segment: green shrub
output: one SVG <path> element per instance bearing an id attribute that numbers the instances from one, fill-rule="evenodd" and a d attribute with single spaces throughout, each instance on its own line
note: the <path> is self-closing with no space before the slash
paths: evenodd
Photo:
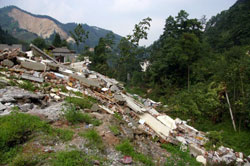
<path id="1" fill-rule="evenodd" d="M 180 166 L 184 166 L 188 165 L 193 166 L 200 166 L 201 164 L 197 162 L 195 158 L 190 155 L 188 151 L 187 152 L 183 152 L 181 151 L 179 146 L 177 146 L 170 144 L 162 144 L 161 147 L 165 149 L 172 154 L 171 155 L 171 156 L 167 158 L 165 165 L 166 166 L 171 166 L 175 165 Z"/>
<path id="2" fill-rule="evenodd" d="M 95 129 L 90 129 L 82 133 L 79 133 L 79 135 L 86 138 L 87 140 L 88 138 L 89 143 L 86 145 L 91 146 L 92 146 L 96 147 L 101 150 L 105 149 L 104 148 L 104 147 L 101 136 L 98 133 Z"/>
<path id="3" fill-rule="evenodd" d="M 91 161 L 83 152 L 74 150 L 73 151 L 65 152 L 66 151 L 60 152 L 59 152 L 52 158 L 50 162 L 52 166 L 81 166 L 79 165 L 86 166 L 91 166 L 93 165 Z"/>
<path id="4" fill-rule="evenodd" d="M 70 97 L 66 97 L 66 102 L 70 103 L 76 106 L 81 108 L 82 109 L 88 108 L 89 110 L 92 106 L 92 103 L 91 102 L 88 98 L 84 98 Z"/>
<path id="5" fill-rule="evenodd" d="M 150 166 L 154 165 L 154 164 L 151 158 L 135 151 L 133 147 L 128 140 L 126 140 L 124 141 L 118 145 L 116 146 L 116 150 L 121 151 L 123 155 L 131 156 L 134 160 L 141 162 L 148 166 Z"/>

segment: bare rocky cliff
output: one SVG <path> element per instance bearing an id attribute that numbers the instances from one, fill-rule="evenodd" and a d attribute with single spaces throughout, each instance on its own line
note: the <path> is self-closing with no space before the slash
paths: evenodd
<path id="1" fill-rule="evenodd" d="M 15 8 L 14 8 L 7 14 L 11 17 L 16 21 L 18 22 L 20 28 L 24 29 L 30 32 L 32 32 L 43 38 L 49 38 L 54 32 L 59 33 L 62 38 L 67 39 L 69 38 L 68 34 L 63 30 L 53 21 L 47 18 L 41 18 L 35 17 L 24 12 Z"/>

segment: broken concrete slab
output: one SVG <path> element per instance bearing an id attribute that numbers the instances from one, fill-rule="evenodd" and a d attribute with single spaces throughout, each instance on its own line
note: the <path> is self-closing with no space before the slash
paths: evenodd
<path id="1" fill-rule="evenodd" d="M 45 82 L 44 81 L 43 77 L 38 77 L 31 75 L 23 73 L 21 77 L 22 78 L 28 80 L 43 83 L 41 82 Z"/>
<path id="2" fill-rule="evenodd" d="M 50 69 L 44 65 L 44 64 L 36 62 L 30 62 L 22 61 L 21 64 L 22 67 L 30 70 L 40 71 L 44 71 Z"/>
<path id="3" fill-rule="evenodd" d="M 53 61 L 53 62 L 58 64 L 58 60 L 57 62 L 55 59 L 48 55 L 37 47 L 35 45 L 31 44 L 30 43 L 30 47 L 34 56 L 39 56 L 40 57 L 41 56 L 46 59 L 48 59 L 52 61 Z"/>
<path id="4" fill-rule="evenodd" d="M 108 108 L 104 106 L 100 105 L 98 105 L 99 107 L 110 114 L 114 114 L 114 112 Z"/>
<path id="5" fill-rule="evenodd" d="M 116 85 L 112 85 L 110 89 L 111 89 L 112 92 L 116 92 L 120 91 L 118 87 Z"/>
<path id="6" fill-rule="evenodd" d="M 151 115 L 147 113 L 142 114 L 144 115 L 139 115 L 140 119 L 143 119 L 147 125 L 155 131 L 158 135 L 164 139 L 165 139 L 169 136 L 169 132 L 172 130 L 166 126 L 159 121 L 154 117 Z"/>
<path id="7" fill-rule="evenodd" d="M 165 125 L 172 130 L 177 128 L 176 123 L 175 125 L 175 120 L 174 120 L 168 116 L 166 115 L 160 115 L 162 116 L 158 116 L 157 119 Z"/>
<path id="8" fill-rule="evenodd" d="M 51 63 L 47 63 L 47 64 L 50 69 L 51 70 L 56 72 L 59 71 L 59 64 Z"/>
<path id="9" fill-rule="evenodd" d="M 14 63 L 10 60 L 6 59 L 2 61 L 2 65 L 10 68 L 14 66 Z"/>
<path id="10" fill-rule="evenodd" d="M 84 86 L 89 87 L 101 88 L 100 83 L 96 80 L 90 80 L 81 76 L 75 75 L 76 74 L 71 74 L 71 78 L 72 77 L 80 81 L 80 84 L 81 82 Z"/>

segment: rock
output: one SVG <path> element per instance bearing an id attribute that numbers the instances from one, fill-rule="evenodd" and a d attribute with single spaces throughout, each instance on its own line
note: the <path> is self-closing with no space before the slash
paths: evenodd
<path id="1" fill-rule="evenodd" d="M 93 164 L 96 165 L 100 165 L 100 161 L 98 160 L 94 160 Z"/>
<path id="2" fill-rule="evenodd" d="M 124 164 L 131 164 L 132 162 L 132 157 L 128 156 L 124 156 L 120 161 Z"/>
<path id="3" fill-rule="evenodd" d="M 21 64 L 22 67 L 30 70 L 41 71 L 43 71 L 47 69 L 48 71 L 49 67 L 46 68 L 46 66 L 44 64 L 36 62 L 28 62 L 22 61 Z"/>
<path id="4" fill-rule="evenodd" d="M 199 156 L 200 155 L 204 155 L 205 153 L 205 151 L 197 146 L 198 145 L 190 144 L 189 145 L 190 154 L 194 156 L 195 157 Z"/>
<path id="5" fill-rule="evenodd" d="M 125 99 L 121 96 L 123 95 L 115 94 L 114 97 L 115 100 L 118 104 L 123 105 L 124 105 L 125 101 Z"/>
<path id="6" fill-rule="evenodd" d="M 116 85 L 112 85 L 110 89 L 111 89 L 112 92 L 118 92 L 119 90 L 119 89 Z"/>
<path id="7" fill-rule="evenodd" d="M 18 107 L 24 112 L 27 112 L 31 109 L 33 109 L 34 105 L 29 103 L 26 103 Z"/>
<path id="8" fill-rule="evenodd" d="M 2 61 L 2 65 L 10 68 L 14 66 L 14 63 L 10 60 L 6 59 Z"/>
<path id="9" fill-rule="evenodd" d="M 202 163 L 204 165 L 206 165 L 207 161 L 206 160 L 203 156 L 200 155 L 196 157 L 196 161 Z"/>
<path id="10" fill-rule="evenodd" d="M 98 105 L 98 104 L 93 104 L 91 108 L 92 111 L 96 112 L 101 109 L 100 108 Z"/>
<path id="11" fill-rule="evenodd" d="M 4 111 L 6 108 L 7 107 L 0 102 L 0 111 Z"/>
<path id="12" fill-rule="evenodd" d="M 63 106 L 64 102 L 59 102 L 55 103 L 51 103 L 51 105 L 44 109 L 36 108 L 38 109 L 33 109 L 27 112 L 34 115 L 38 114 L 40 115 L 44 115 L 49 120 L 54 121 L 58 120 L 63 113 L 63 111 L 62 110 L 66 108 Z"/>

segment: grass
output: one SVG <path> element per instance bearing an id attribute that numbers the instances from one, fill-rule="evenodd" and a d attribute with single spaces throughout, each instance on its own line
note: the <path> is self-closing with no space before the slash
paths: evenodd
<path id="1" fill-rule="evenodd" d="M 24 153 L 26 154 L 21 154 L 17 155 L 9 165 L 12 166 L 34 166 L 41 162 L 42 161 L 47 158 L 47 155 L 42 155 L 30 153 Z"/>
<path id="2" fill-rule="evenodd" d="M 104 146 L 102 140 L 102 138 L 95 129 L 89 129 L 84 132 L 83 133 L 79 133 L 79 135 L 87 139 L 90 142 L 86 145 L 90 146 L 95 147 L 101 150 L 104 150 Z"/>
<path id="3" fill-rule="evenodd" d="M 47 132 L 51 129 L 50 128 L 45 122 L 43 122 L 37 117 L 26 114 L 18 113 L 13 113 L 11 114 L 6 116 L 0 117 L 0 153 L 2 153 L 2 155 L 0 155 L 0 163 L 2 162 L 6 162 L 6 155 L 14 157 L 17 151 L 17 146 L 27 141 L 34 132 L 39 131 Z"/>
<path id="4" fill-rule="evenodd" d="M 200 166 L 201 164 L 197 162 L 195 158 L 190 155 L 188 151 L 187 152 L 183 152 L 181 151 L 179 146 L 177 146 L 170 144 L 162 144 L 161 147 L 165 149 L 172 154 L 171 155 L 171 156 L 166 159 L 166 161 L 165 166 L 189 166 Z"/>
<path id="5" fill-rule="evenodd" d="M 64 141 L 68 141 L 72 139 L 73 135 L 73 131 L 62 129 L 55 129 L 45 122 L 40 120 L 38 117 L 27 114 L 20 113 L 16 112 L 15 112 L 5 116 L 0 117 L 0 163 L 1 163 L 5 164 L 10 162 L 20 151 L 21 147 L 22 144 L 28 141 L 38 133 L 39 135 L 44 134 L 42 135 L 58 136 L 59 138 L 60 139 Z"/>
<path id="6" fill-rule="evenodd" d="M 90 99 L 88 98 L 84 98 L 70 97 L 66 97 L 66 102 L 70 103 L 76 106 L 77 107 L 81 108 L 82 109 L 88 108 L 89 110 L 92 106 L 92 103 Z"/>
<path id="7" fill-rule="evenodd" d="M 120 115 L 118 115 L 120 114 L 116 112 L 115 111 L 114 116 L 118 121 L 121 121 L 122 120 L 122 116 Z"/>
<path id="8" fill-rule="evenodd" d="M 110 131 L 115 135 L 119 135 L 120 134 L 120 130 L 119 130 L 118 126 L 114 125 L 110 125 L 112 126 L 109 126 Z"/>
<path id="9" fill-rule="evenodd" d="M 232 123 L 230 119 L 229 119 L 225 121 L 217 124 L 212 123 L 211 121 L 205 120 L 194 125 L 194 127 L 201 131 L 210 132 L 220 132 L 221 137 L 221 142 L 220 144 L 226 147 L 232 148 L 233 149 L 238 152 L 243 152 L 246 156 L 250 155 L 250 148 L 246 148 L 246 147 L 250 147 L 250 141 L 249 137 L 250 135 L 250 131 L 244 130 L 239 131 L 235 132 L 233 128 Z"/>
<path id="10" fill-rule="evenodd" d="M 35 86 L 32 82 L 25 80 L 24 79 L 23 83 L 19 84 L 19 87 L 26 90 L 34 92 L 37 88 L 36 86 L 35 88 Z"/>
<path id="11" fill-rule="evenodd" d="M 65 129 L 58 129 L 60 128 L 56 129 L 55 130 L 56 135 L 61 139 L 61 140 L 66 141 L 72 140 L 74 133 L 73 131 Z"/>
<path id="12" fill-rule="evenodd" d="M 97 119 L 93 118 L 86 113 L 83 113 L 79 110 L 73 105 L 69 105 L 64 114 L 65 117 L 67 121 L 74 125 L 75 124 L 82 123 L 84 122 L 88 124 L 93 124 L 94 126 L 98 126 L 102 123 Z"/>
<path id="13" fill-rule="evenodd" d="M 91 166 L 93 165 L 91 160 L 89 159 L 87 155 L 80 151 L 74 150 L 72 151 L 66 151 L 58 152 L 50 161 L 51 164 L 49 165 L 56 166 L 81 166 L 79 165 L 86 166 Z"/>
<path id="14" fill-rule="evenodd" d="M 131 156 L 134 160 L 144 163 L 146 166 L 150 166 L 155 165 L 150 157 L 144 155 L 144 154 L 136 152 L 131 144 L 128 140 L 126 140 L 116 146 L 116 150 L 121 151 L 123 155 Z"/>

